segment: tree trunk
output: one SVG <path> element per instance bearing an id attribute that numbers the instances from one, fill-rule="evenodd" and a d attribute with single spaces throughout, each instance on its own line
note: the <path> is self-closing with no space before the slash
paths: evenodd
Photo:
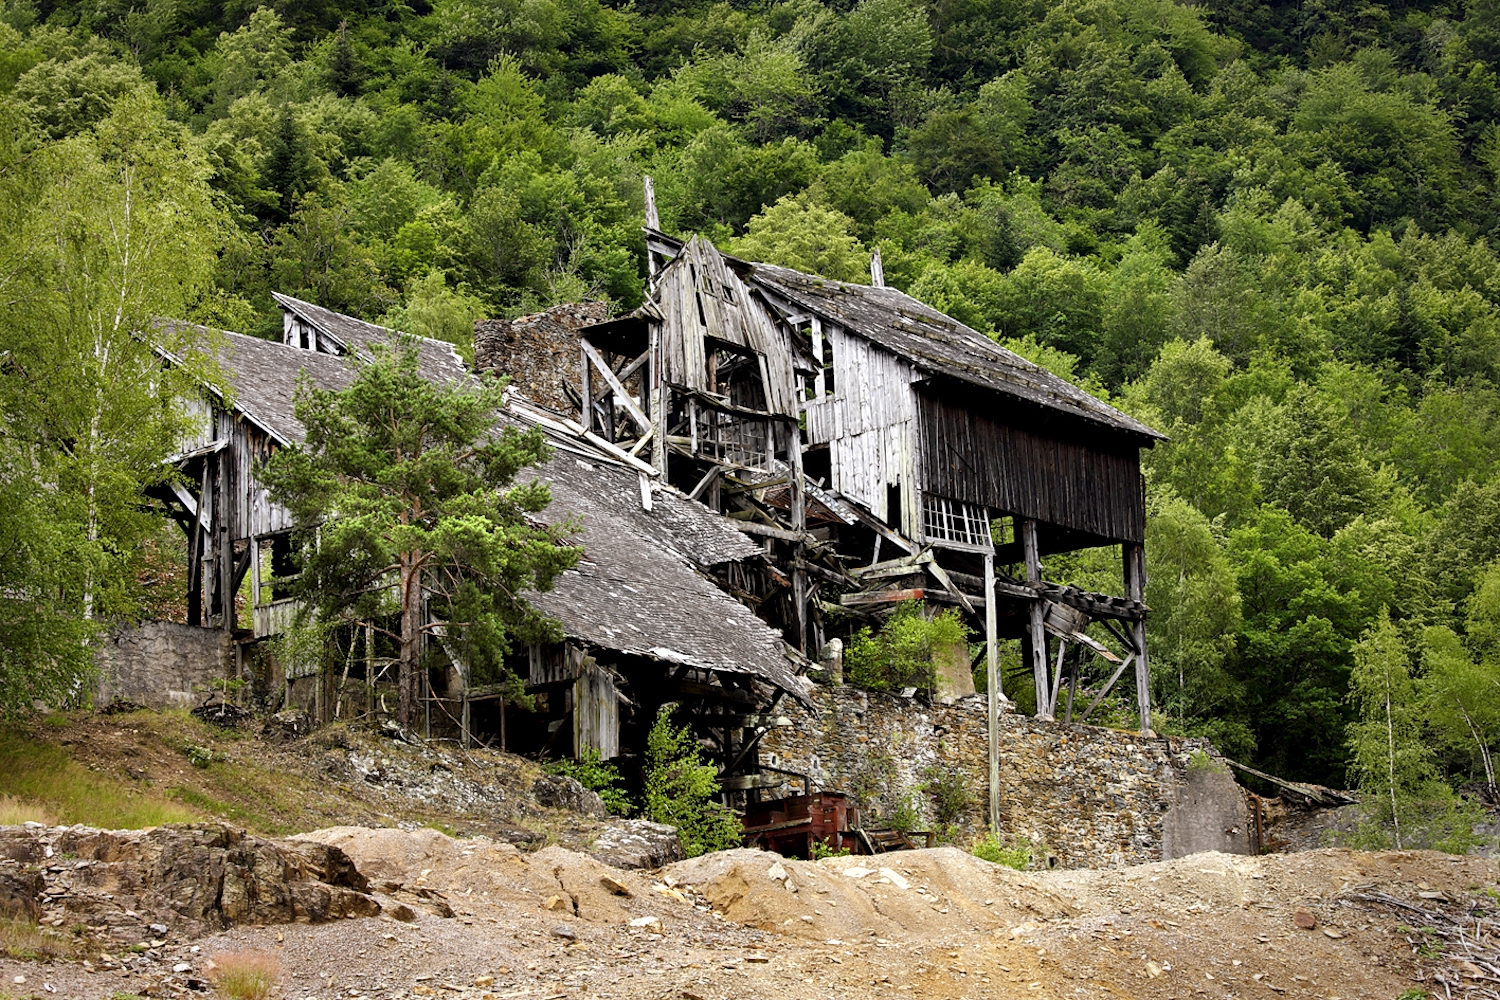
<path id="1" fill-rule="evenodd" d="M 1389 793 L 1393 813 L 1392 817 L 1397 850 L 1402 850 L 1402 845 L 1396 789 L 1396 782 L 1394 765 L 1396 754 L 1394 744 L 1394 740 L 1390 683 L 1387 678 L 1385 706 L 1388 736 L 1388 761 Z"/>
<path id="2" fill-rule="evenodd" d="M 409 729 L 413 726 L 420 665 L 421 613 L 420 559 L 417 553 L 404 553 L 401 558 L 400 581 L 399 585 L 401 602 L 400 651 L 398 663 L 398 721 L 403 728 Z"/>

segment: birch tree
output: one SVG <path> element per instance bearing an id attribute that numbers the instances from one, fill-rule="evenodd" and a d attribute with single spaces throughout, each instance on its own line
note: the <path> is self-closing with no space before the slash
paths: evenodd
<path id="1" fill-rule="evenodd" d="M 143 540 L 161 524 L 143 504 L 142 488 L 172 475 L 167 459 L 191 425 L 180 402 L 200 389 L 205 370 L 191 363 L 188 348 L 202 335 L 158 322 L 189 314 L 209 283 L 223 222 L 186 131 L 168 120 L 153 97 L 137 92 L 122 97 L 93 129 L 53 143 L 34 135 L 12 111 L 0 125 L 0 347 L 0 472 L 5 493 L 0 505 L 0 578 L 0 654 L 4 654 L 0 702 L 11 708 L 79 692 L 92 658 L 84 646 L 103 620 L 134 615 L 139 606 L 135 575 Z M 163 351 L 177 355 L 186 365 L 165 365 Z"/>
<path id="2" fill-rule="evenodd" d="M 1396 849 L 1403 849 L 1403 820 L 1410 813 L 1412 804 L 1429 792 L 1436 779 L 1432 751 L 1423 737 L 1421 705 L 1417 686 L 1411 675 L 1409 658 L 1400 633 L 1385 610 L 1356 647 L 1350 681 L 1350 698 L 1357 708 L 1359 718 L 1348 726 L 1351 753 L 1350 774 L 1365 794 L 1375 816 L 1390 823 Z"/>

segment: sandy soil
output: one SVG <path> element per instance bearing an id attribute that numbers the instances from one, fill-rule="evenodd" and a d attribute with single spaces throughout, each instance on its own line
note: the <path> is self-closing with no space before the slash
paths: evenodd
<path id="1" fill-rule="evenodd" d="M 277 995 L 290 1000 L 430 1000 L 536 1000 L 594 996 L 624 1000 L 863 997 L 1292 997 L 1394 1000 L 1413 987 L 1438 996 L 1493 996 L 1500 979 L 1478 959 L 1495 951 L 1493 914 L 1500 905 L 1495 861 L 1424 853 L 1322 851 L 1254 858 L 1209 854 L 1122 870 L 1018 873 L 945 849 L 807 863 L 745 849 L 708 856 L 652 873 L 624 873 L 557 846 L 530 854 L 494 840 L 453 840 L 437 832 L 344 828 L 306 835 L 344 848 L 377 889 L 386 915 L 317 926 L 243 927 L 197 941 L 171 940 L 108 971 L 98 955 L 89 963 L 0 961 L 0 988 L 20 997 L 186 996 L 202 989 L 216 954 L 254 949 L 274 954 L 283 969 Z"/>

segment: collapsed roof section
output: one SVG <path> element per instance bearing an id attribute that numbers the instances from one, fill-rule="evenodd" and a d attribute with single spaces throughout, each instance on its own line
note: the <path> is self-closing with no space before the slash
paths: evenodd
<path id="1" fill-rule="evenodd" d="M 578 567 L 559 576 L 551 592 L 525 594 L 536 607 L 559 620 L 568 638 L 600 651 L 657 661 L 669 669 L 683 667 L 753 679 L 807 701 L 806 691 L 780 634 L 719 588 L 706 574 L 725 564 L 761 558 L 761 548 L 700 503 L 668 487 L 651 487 L 649 508 L 642 501 L 641 473 L 578 435 L 566 433 L 569 421 L 513 402 L 501 421 L 519 427 L 541 427 L 554 447 L 553 457 L 533 473 L 551 483 L 554 500 L 545 515 L 555 524 L 575 518 L 585 555 Z M 344 352 L 367 357 L 376 344 L 397 343 L 394 332 L 279 295 L 277 299 L 325 338 L 318 348 L 277 343 L 230 332 L 214 338 L 211 349 L 229 387 L 235 413 L 271 435 L 277 447 L 301 442 L 306 432 L 294 413 L 297 388 L 304 380 L 320 389 L 347 387 L 355 373 Z M 473 379 L 463 368 L 448 364 L 441 342 L 417 340 L 422 374 L 452 382 Z M 238 463 L 249 475 L 242 487 L 252 505 L 272 506 L 254 477 L 253 463 L 266 457 L 264 446 Z M 261 516 L 245 522 L 286 524 L 285 518 Z M 238 546 L 250 540 L 237 535 L 225 543 Z"/>

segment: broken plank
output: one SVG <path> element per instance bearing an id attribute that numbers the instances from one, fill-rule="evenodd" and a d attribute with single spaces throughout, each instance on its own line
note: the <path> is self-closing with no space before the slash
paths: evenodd
<path id="1" fill-rule="evenodd" d="M 652 427 L 649 419 L 631 397 L 610 366 L 587 339 L 579 338 L 582 349 L 606 383 L 613 389 L 618 399 L 643 432 L 649 431 Z"/>
<path id="2" fill-rule="evenodd" d="M 875 592 L 866 592 L 841 595 L 840 604 L 845 607 L 854 606 L 862 606 L 904 602 L 908 600 L 922 600 L 928 592 L 922 588 L 907 589 Z"/>
<path id="3" fill-rule="evenodd" d="M 773 526 L 738 520 L 726 517 L 726 521 L 733 527 L 748 534 L 758 535 L 786 541 L 814 542 L 818 540 L 806 532 L 797 532 Z"/>

